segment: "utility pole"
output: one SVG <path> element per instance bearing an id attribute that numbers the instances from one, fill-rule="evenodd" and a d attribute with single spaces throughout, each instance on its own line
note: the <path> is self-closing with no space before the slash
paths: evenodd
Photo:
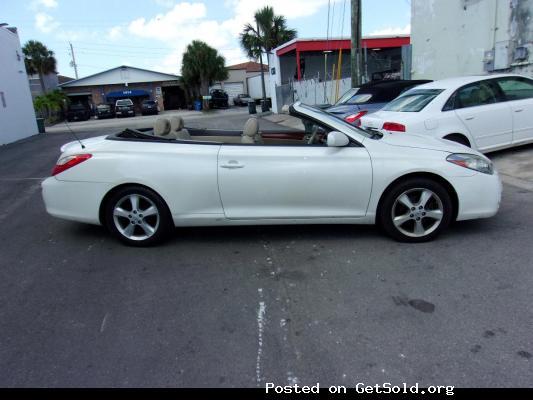
<path id="1" fill-rule="evenodd" d="M 264 112 L 268 110 L 267 106 L 265 82 L 263 65 L 262 56 L 262 46 L 260 43 L 259 50 L 259 57 L 261 74 L 262 92 L 262 112 Z M 259 25 L 259 24 L 256 18 L 257 32 L 259 40 L 261 40 Z"/>
<path id="2" fill-rule="evenodd" d="M 360 54 L 361 38 L 361 0 L 351 0 L 351 53 L 350 57 L 351 61 L 351 87 L 358 87 L 361 83 L 361 58 Z"/>
<path id="3" fill-rule="evenodd" d="M 75 58 L 75 56 L 73 48 L 72 43 L 69 42 L 71 53 L 72 58 L 71 63 L 70 63 L 73 68 L 74 66 L 75 74 L 76 79 L 78 79 L 78 73 L 77 66 Z"/>

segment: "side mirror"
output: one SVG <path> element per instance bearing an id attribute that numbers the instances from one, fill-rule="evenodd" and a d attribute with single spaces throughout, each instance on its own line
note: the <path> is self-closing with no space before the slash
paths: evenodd
<path id="1" fill-rule="evenodd" d="M 333 131 L 328 134 L 327 139 L 327 146 L 330 147 L 344 147 L 348 145 L 350 141 L 348 137 L 345 134 L 338 131 Z"/>

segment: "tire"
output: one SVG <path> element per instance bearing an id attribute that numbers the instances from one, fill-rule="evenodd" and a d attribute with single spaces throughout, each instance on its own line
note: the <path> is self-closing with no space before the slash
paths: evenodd
<path id="1" fill-rule="evenodd" d="M 138 186 L 127 186 L 113 193 L 107 201 L 105 205 L 105 224 L 108 229 L 114 236 L 127 245 L 139 247 L 154 245 L 161 242 L 166 239 L 174 226 L 169 209 L 161 197 L 150 189 Z M 151 214 L 149 216 L 142 213 L 147 211 Z"/>
<path id="2" fill-rule="evenodd" d="M 426 178 L 410 178 L 395 184 L 384 193 L 378 212 L 378 222 L 388 235 L 398 241 L 413 243 L 430 241 L 439 235 L 451 222 L 453 214 L 453 204 L 449 194 L 445 188 L 436 181 Z"/>
<path id="3" fill-rule="evenodd" d="M 462 135 L 458 134 L 452 134 L 445 137 L 444 138 L 444 139 L 458 143 L 468 147 L 471 147 L 471 145 L 468 140 L 467 138 Z"/>

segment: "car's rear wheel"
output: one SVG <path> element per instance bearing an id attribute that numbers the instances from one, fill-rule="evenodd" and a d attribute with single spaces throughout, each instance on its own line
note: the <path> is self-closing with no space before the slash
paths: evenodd
<path id="1" fill-rule="evenodd" d="M 378 216 L 380 224 L 388 235 L 399 241 L 408 242 L 423 242 L 431 240 L 441 233 L 450 223 L 453 213 L 453 203 L 446 189 L 438 182 L 425 178 L 412 178 L 398 183 L 389 189 L 382 200 Z"/>
<path id="2" fill-rule="evenodd" d="M 160 242 L 165 239 L 173 227 L 171 215 L 165 203 L 162 198 L 150 189 L 138 186 L 129 186 L 121 189 L 112 194 L 106 204 L 105 213 L 105 221 L 107 227 L 113 235 L 126 244 L 134 246 L 149 246 Z"/>

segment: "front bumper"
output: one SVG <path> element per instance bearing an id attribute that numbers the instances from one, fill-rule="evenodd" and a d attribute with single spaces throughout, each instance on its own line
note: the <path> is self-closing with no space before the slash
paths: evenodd
<path id="1" fill-rule="evenodd" d="M 49 177 L 42 182 L 42 194 L 46 209 L 49 214 L 55 217 L 75 221 L 100 225 L 100 220 L 99 215 L 100 205 L 106 193 L 111 189 L 111 185 L 106 183 L 72 182 L 74 181 L 61 181 L 53 177 Z"/>
<path id="2" fill-rule="evenodd" d="M 457 220 L 464 220 L 493 217 L 497 212 L 500 206 L 502 193 L 502 184 L 498 174 L 495 170 L 493 175 L 478 173 L 468 177 L 453 177 L 454 187 L 457 193 L 459 201 L 459 207 Z"/>

